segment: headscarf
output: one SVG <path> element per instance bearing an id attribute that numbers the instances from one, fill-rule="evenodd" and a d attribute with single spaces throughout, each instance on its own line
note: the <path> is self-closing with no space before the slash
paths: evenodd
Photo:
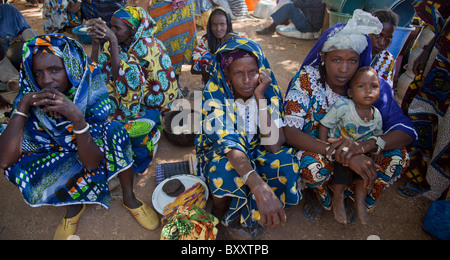
<path id="1" fill-rule="evenodd" d="M 247 57 L 252 57 L 256 59 L 257 61 L 257 59 L 252 53 L 241 49 L 237 49 L 229 52 L 222 53 L 220 56 L 220 65 L 222 69 L 223 70 L 228 69 L 229 66 L 235 61 L 242 58 Z"/>
<path id="2" fill-rule="evenodd" d="M 134 29 L 138 28 L 141 22 L 141 13 L 138 7 L 128 6 L 120 9 L 113 14 L 114 17 L 116 17 L 125 23 L 129 26 Z"/>
<path id="3" fill-rule="evenodd" d="M 153 30 L 155 26 L 156 28 L 156 23 L 144 9 L 140 7 L 127 6 L 127 7 L 122 8 L 115 12 L 113 16 L 118 18 L 132 28 L 137 30 L 134 36 L 131 44 L 129 48 L 131 49 L 136 43 L 140 39 L 153 36 Z"/>
<path id="4" fill-rule="evenodd" d="M 368 34 L 377 34 L 381 33 L 383 26 L 379 19 L 373 16 L 369 13 L 363 11 L 357 8 L 354 12 L 352 17 L 342 29 L 331 37 L 327 39 L 322 48 L 322 52 L 328 52 L 337 49 L 341 50 L 346 49 L 351 49 L 360 54 L 365 50 L 368 44 L 366 38 Z"/>
<path id="5" fill-rule="evenodd" d="M 44 52 L 57 55 L 62 58 L 69 81 L 72 86 L 67 95 L 80 110 L 88 123 L 91 125 L 91 134 L 95 140 L 101 137 L 100 131 L 95 131 L 102 127 L 108 116 L 110 107 L 107 90 L 105 85 L 101 79 L 101 72 L 85 53 L 81 45 L 74 40 L 62 34 L 52 34 L 34 37 L 26 42 L 23 49 L 23 64 L 20 73 L 20 91 L 14 102 L 14 108 L 16 108 L 19 102 L 25 94 L 33 92 L 40 92 L 41 90 L 35 82 L 32 71 L 32 62 L 34 54 L 40 52 Z M 75 151 L 77 147 L 74 138 L 72 138 L 72 122 L 64 117 L 58 120 L 49 116 L 38 107 L 31 107 L 28 120 L 26 122 L 23 143 L 24 150 L 36 152 L 44 150 L 50 150 L 58 146 L 60 150 Z M 103 106 L 102 110 L 95 114 L 89 112 L 92 108 L 97 106 Z"/>
<path id="6" fill-rule="evenodd" d="M 257 63 L 260 70 L 269 70 L 272 81 L 264 94 L 273 119 L 276 120 L 282 119 L 282 95 L 274 75 L 266 58 L 259 44 L 249 39 L 240 37 L 233 37 L 226 41 L 217 51 L 212 64 L 210 80 L 203 90 L 203 103 L 202 128 L 203 132 L 196 137 L 196 148 L 199 160 L 204 156 L 213 159 L 213 153 L 220 154 L 226 153 L 230 149 L 238 149 L 247 154 L 250 152 L 251 146 L 246 137 L 246 130 L 243 123 L 238 121 L 242 117 L 238 116 L 239 112 L 234 101 L 234 97 L 232 88 L 228 83 L 221 65 L 221 58 L 224 53 L 240 50 L 250 53 L 257 58 Z"/>

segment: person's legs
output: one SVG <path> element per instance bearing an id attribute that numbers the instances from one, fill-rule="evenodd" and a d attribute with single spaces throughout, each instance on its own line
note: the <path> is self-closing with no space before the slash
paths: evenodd
<path id="1" fill-rule="evenodd" d="M 66 208 L 66 214 L 64 218 L 67 219 L 75 217 L 82 210 L 83 206 L 83 204 L 78 204 L 76 205 L 72 205 L 64 207 Z"/>
<path id="2" fill-rule="evenodd" d="M 129 208 L 134 209 L 139 207 L 142 205 L 137 199 L 133 191 L 133 180 L 134 178 L 133 173 L 134 175 L 132 168 L 129 168 L 118 175 L 120 182 L 122 190 L 123 196 L 123 204 Z"/>
<path id="3" fill-rule="evenodd" d="M 345 167 L 341 164 L 336 162 L 334 163 L 333 186 L 333 197 L 332 201 L 333 205 L 333 211 L 336 219 L 338 223 L 345 224 L 349 223 L 346 212 L 345 205 L 344 201 L 345 197 L 344 193 L 348 185 L 350 185 L 353 181 L 353 176 L 354 172 L 347 167 Z"/>
<path id="4" fill-rule="evenodd" d="M 286 3 L 271 15 L 273 22 L 270 26 L 261 30 L 257 30 L 256 33 L 259 34 L 271 34 L 275 32 L 276 30 L 276 26 L 283 24 L 283 25 L 287 25 L 289 24 L 289 20 L 292 16 L 297 14 L 289 9 L 298 9 L 292 4 L 294 3 Z"/>
<path id="5" fill-rule="evenodd" d="M 86 208 L 86 204 L 76 204 L 78 205 L 74 205 L 66 206 L 66 214 L 59 224 L 53 238 L 53 240 L 66 240 L 68 239 L 75 234 L 79 220 L 83 214 Z"/>
<path id="6" fill-rule="evenodd" d="M 346 188 L 346 184 L 335 184 L 337 183 L 333 184 L 333 197 L 332 201 L 333 205 L 333 210 L 336 221 L 342 224 L 347 224 L 347 219 L 344 202 L 344 192 Z"/>
<path id="7" fill-rule="evenodd" d="M 364 180 L 360 179 L 356 179 L 355 182 L 356 203 L 357 213 L 360 220 L 363 225 L 364 225 L 368 224 L 369 220 L 368 210 L 367 209 L 366 204 L 366 200 L 368 192 L 368 190 L 365 186 L 364 184 Z"/>
<path id="8" fill-rule="evenodd" d="M 147 204 L 136 198 L 133 189 L 133 172 L 132 168 L 130 168 L 118 174 L 121 185 L 123 196 L 123 204 L 126 209 L 130 211 L 130 212 L 141 226 L 148 230 L 155 230 L 159 225 L 159 219 L 155 211 L 148 206 Z"/>

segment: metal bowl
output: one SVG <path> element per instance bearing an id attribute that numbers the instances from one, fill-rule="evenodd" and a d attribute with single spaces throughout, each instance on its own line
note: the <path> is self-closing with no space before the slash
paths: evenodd
<path id="1" fill-rule="evenodd" d="M 199 131 L 201 123 L 201 114 L 195 110 L 191 109 L 192 110 L 187 110 L 173 111 L 169 112 L 164 116 L 163 121 L 163 132 L 164 134 L 170 142 L 178 146 L 190 146 L 194 145 L 195 136 Z"/>

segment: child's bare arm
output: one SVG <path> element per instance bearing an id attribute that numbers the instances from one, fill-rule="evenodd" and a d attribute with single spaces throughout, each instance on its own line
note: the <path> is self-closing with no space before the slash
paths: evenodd
<path id="1" fill-rule="evenodd" d="M 323 141 L 327 141 L 329 132 L 329 128 L 328 128 L 321 124 L 319 124 L 319 139 Z"/>

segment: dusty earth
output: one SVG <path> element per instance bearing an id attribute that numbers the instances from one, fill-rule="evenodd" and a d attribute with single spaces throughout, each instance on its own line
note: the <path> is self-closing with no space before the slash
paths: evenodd
<path id="1" fill-rule="evenodd" d="M 260 240 L 293 240 L 297 239 L 316 240 L 330 239 L 335 240 L 351 239 L 364 240 L 371 235 L 376 235 L 383 240 L 426 240 L 433 239 L 422 228 L 422 221 L 430 202 L 424 199 L 408 199 L 398 195 L 397 188 L 406 182 L 404 177 L 384 191 L 374 210 L 370 215 L 370 224 L 364 226 L 356 219 L 352 225 L 346 225 L 338 224 L 334 219 L 332 211 L 326 213 L 320 223 L 314 223 L 307 220 L 303 213 L 303 199 L 298 206 L 286 210 L 288 218 L 287 223 L 284 227 L 267 228 Z M 31 208 L 24 201 L 17 188 L 4 177 L 0 177 L 0 239 L 22 239 L 43 240 L 52 239 L 58 223 L 64 214 L 64 208 L 50 207 Z M 142 229 L 122 205 L 120 197 L 120 190 L 115 189 L 112 193 L 113 199 L 109 209 L 98 206 L 89 206 L 80 221 L 76 235 L 82 240 L 100 239 L 105 240 L 118 240 L 122 239 L 139 240 L 150 240 L 159 239 L 161 227 L 155 231 L 149 231 Z M 280 35 L 260 36 L 255 34 L 255 30 L 271 23 L 267 19 L 256 20 L 235 22 L 233 26 L 236 31 L 244 31 L 251 38 L 260 44 L 269 60 L 281 88 L 285 92 L 288 84 L 292 77 L 298 69 L 302 61 L 315 42 L 286 38 Z M 155 165 L 161 163 L 184 161 L 190 156 L 195 154 L 194 147 L 178 147 L 170 143 L 163 135 L 159 143 L 159 148 L 153 162 L 146 172 L 136 178 L 135 191 L 138 197 L 150 204 L 152 193 L 156 185 L 155 176 Z M 42 20 L 39 8 L 27 8 L 24 0 L 13 3 L 23 14 L 29 23 L 38 33 L 42 33 Z M 192 91 L 202 89 L 200 76 L 190 75 L 189 66 L 184 66 L 180 81 Z M 11 92 L 3 95 L 12 100 L 17 93 Z M 86 51 L 89 55 L 91 50 L 90 45 L 84 45 Z M 199 31 L 197 35 L 202 36 L 206 31 Z M 75 36 L 67 32 L 70 37 Z"/>

